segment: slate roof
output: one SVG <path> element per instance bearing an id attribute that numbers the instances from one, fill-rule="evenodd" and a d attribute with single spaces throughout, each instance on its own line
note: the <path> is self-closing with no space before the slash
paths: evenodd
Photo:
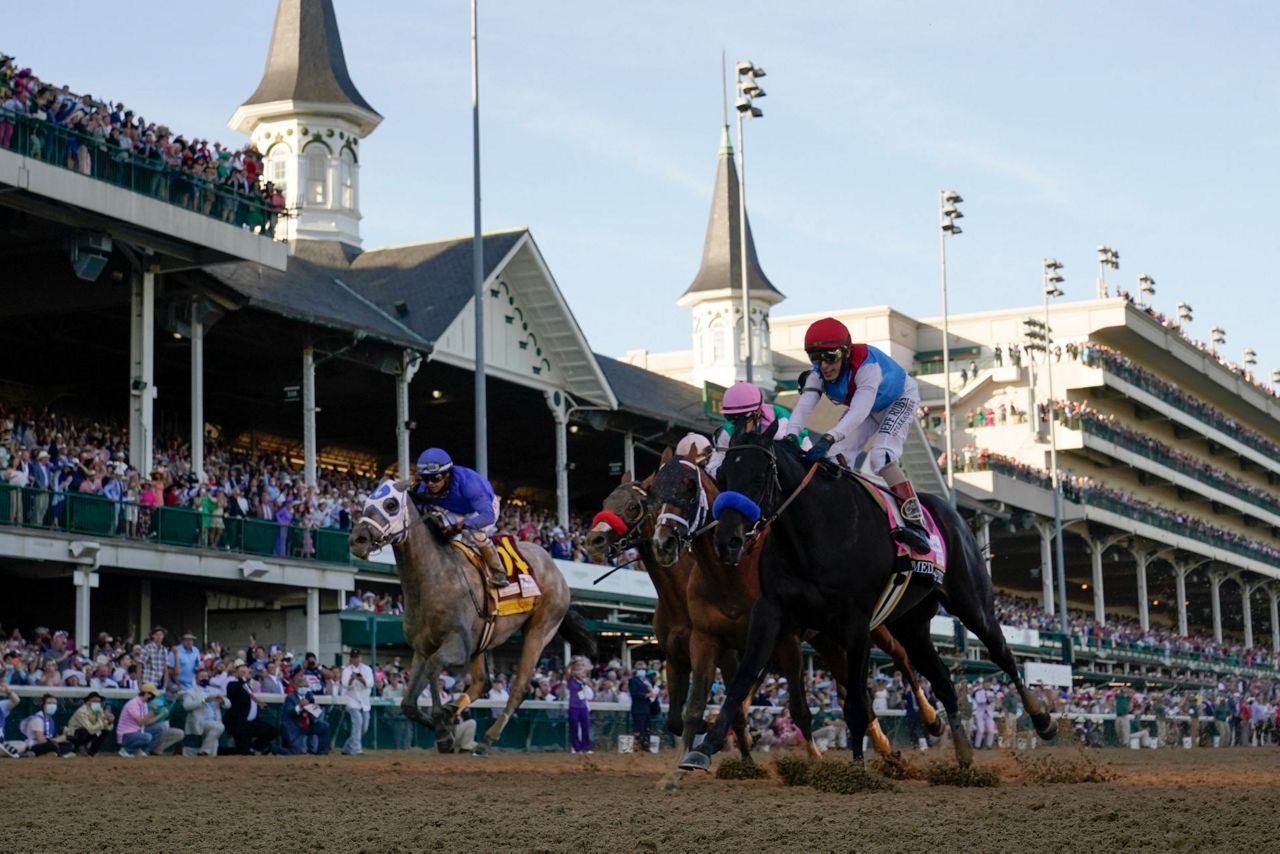
<path id="1" fill-rule="evenodd" d="M 358 107 L 380 117 L 359 92 L 350 78 L 346 65 L 332 0 L 279 0 L 266 64 L 260 84 L 243 106 L 285 101 L 297 101 Z"/>
<path id="2" fill-rule="evenodd" d="M 365 251 L 330 241 L 302 240 L 293 241 L 287 271 L 276 271 L 251 262 L 208 267 L 205 272 L 249 300 L 252 305 L 305 322 L 352 331 L 363 331 L 394 344 L 427 351 L 473 296 L 471 237 Z M 485 275 L 489 276 L 526 232 L 522 230 L 484 235 Z M 401 301 L 409 311 L 401 318 L 395 308 Z"/>
<path id="3" fill-rule="evenodd" d="M 690 385 L 624 362 L 596 353 L 596 357 L 623 411 L 628 411 L 661 421 L 669 420 L 679 426 L 710 434 L 718 426 L 718 422 L 705 416 L 700 390 Z"/>
<path id="4" fill-rule="evenodd" d="M 705 240 L 701 267 L 682 297 L 693 293 L 741 288 L 741 257 L 738 174 L 726 125 L 723 132 L 718 165 Z M 749 287 L 752 292 L 763 291 L 782 297 L 763 271 L 758 260 L 748 214 L 746 225 L 748 275 Z"/>

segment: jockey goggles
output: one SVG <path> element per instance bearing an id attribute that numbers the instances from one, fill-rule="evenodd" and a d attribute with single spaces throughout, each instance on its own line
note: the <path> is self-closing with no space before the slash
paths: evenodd
<path id="1" fill-rule="evenodd" d="M 835 348 L 833 349 L 828 349 L 809 351 L 806 354 L 810 361 L 816 363 L 833 364 L 839 361 L 844 355 L 844 348 Z"/>

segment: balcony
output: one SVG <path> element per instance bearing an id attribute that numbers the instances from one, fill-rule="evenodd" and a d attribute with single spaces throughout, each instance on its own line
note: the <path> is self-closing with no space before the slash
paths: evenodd
<path id="1" fill-rule="evenodd" d="M 20 114 L 0 110 L 0 140 L 9 142 L 0 148 L 0 185 L 4 185 L 3 204 L 48 220 L 103 233 L 150 249 L 168 258 L 159 271 L 205 266 L 233 261 L 251 261 L 283 271 L 289 254 L 286 246 L 271 239 L 275 217 L 255 191 L 244 192 L 176 169 L 165 169 L 162 161 L 140 156 L 101 139 Z"/>

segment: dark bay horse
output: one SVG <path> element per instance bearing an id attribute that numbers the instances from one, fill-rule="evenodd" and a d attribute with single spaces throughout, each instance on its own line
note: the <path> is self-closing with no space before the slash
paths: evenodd
<path id="1" fill-rule="evenodd" d="M 776 424 L 763 433 L 736 431 L 718 475 L 732 495 L 724 497 L 715 536 L 717 551 L 728 564 L 738 562 L 749 537 L 763 525 L 767 530 L 759 571 L 761 594 L 752 609 L 747 645 L 738 677 L 729 687 L 726 708 L 732 711 L 765 666 L 780 633 L 812 628 L 838 641 L 847 654 L 849 684 L 864 686 L 868 667 L 872 613 L 896 573 L 896 547 L 881 509 L 864 487 L 848 479 L 805 468 L 792 441 L 775 442 Z M 948 563 L 942 586 L 936 589 L 931 576 L 919 575 L 906 582 L 906 590 L 886 623 L 919 671 L 929 679 L 948 713 L 958 758 L 963 765 L 971 759 L 950 677 L 930 639 L 929 624 L 940 602 L 986 645 L 993 659 L 1014 683 L 1040 737 L 1052 740 L 1058 727 L 1023 682 L 994 612 L 992 589 L 973 536 L 958 512 L 942 499 L 928 494 L 920 496 L 945 538 Z M 699 746 L 681 761 L 682 767 L 705 770 L 725 739 L 723 715 Z M 863 690 L 845 692 L 845 718 L 851 734 L 866 728 L 869 710 Z M 849 739 L 855 761 L 862 758 L 861 739 Z"/>
<path id="2" fill-rule="evenodd" d="M 628 548 L 637 548 L 658 595 L 653 620 L 654 634 L 665 658 L 669 700 L 667 728 L 677 738 L 684 737 L 685 751 L 692 746 L 692 736 L 702 731 L 702 725 L 686 730 L 684 712 L 690 687 L 692 622 L 689 609 L 687 588 L 695 561 L 687 552 L 668 565 L 657 558 L 652 540 L 656 514 L 650 495 L 654 474 L 637 483 L 628 471 L 605 500 L 601 513 L 597 515 L 585 542 L 588 552 L 594 561 L 606 563 Z M 737 651 L 726 648 L 718 657 L 712 657 L 711 669 L 718 665 L 726 680 L 732 679 L 737 670 Z M 750 758 L 750 745 L 745 719 L 740 716 L 734 727 L 737 745 L 743 758 Z M 663 455 L 664 463 L 672 457 L 669 448 Z"/>
<path id="3" fill-rule="evenodd" d="M 693 683 L 685 713 L 685 727 L 705 731 L 704 716 L 712 669 L 707 664 L 725 649 L 740 652 L 746 649 L 751 611 L 760 594 L 758 567 L 759 548 L 744 554 L 738 563 L 728 564 L 719 557 L 711 530 L 696 531 L 719 494 L 713 478 L 691 456 L 663 461 L 650 491 L 653 503 L 661 504 L 653 538 L 658 561 L 667 564 L 691 554 L 696 562 L 688 583 L 688 606 L 693 625 L 691 644 Z M 788 678 L 790 715 L 802 732 L 811 755 L 818 755 L 811 737 L 811 714 L 803 687 L 801 636 L 795 633 L 780 634 L 773 653 L 773 664 Z M 875 632 L 876 643 L 891 656 L 908 681 L 921 708 L 921 717 L 931 734 L 942 735 L 942 723 L 926 699 L 903 647 L 882 627 Z M 844 649 L 811 631 L 804 637 L 827 661 L 841 690 L 848 689 Z M 874 717 L 866 728 L 878 753 L 888 756 L 892 747 Z"/>
<path id="4" fill-rule="evenodd" d="M 442 534 L 436 520 L 429 517 L 425 525 L 407 491 L 407 484 L 385 481 L 371 494 L 349 536 L 350 553 L 362 559 L 377 547 L 392 544 L 404 596 L 404 635 L 413 652 L 411 673 L 401 708 L 408 719 L 433 729 L 439 752 L 452 752 L 451 718 L 480 696 L 488 684 L 484 652 L 499 645 L 520 629 L 523 634 L 521 654 L 506 706 L 477 744 L 475 752 L 483 755 L 500 734 L 524 698 L 537 659 L 548 642 L 558 633 L 577 650 L 595 656 L 595 643 L 578 612 L 570 610 L 570 588 L 551 557 L 538 544 L 520 543 L 519 552 L 529 565 L 542 593 L 528 612 L 497 617 L 488 647 L 480 647 L 486 621 L 482 611 L 487 593 L 486 582 L 469 559 Z M 466 690 L 454 708 L 440 704 L 440 673 L 446 667 L 467 668 Z M 430 718 L 424 715 L 418 703 L 426 688 Z"/>

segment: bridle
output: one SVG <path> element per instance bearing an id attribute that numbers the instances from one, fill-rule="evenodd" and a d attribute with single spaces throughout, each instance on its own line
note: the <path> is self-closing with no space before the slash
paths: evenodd
<path id="1" fill-rule="evenodd" d="M 658 529 L 665 527 L 672 531 L 679 545 L 679 551 L 689 548 L 698 536 L 715 525 L 714 520 L 710 525 L 702 526 L 708 514 L 708 504 L 706 490 L 702 481 L 704 470 L 691 460 L 679 459 L 673 461 L 693 470 L 698 489 L 696 505 L 691 515 L 686 515 L 687 511 L 672 502 L 663 502 L 655 523 L 655 534 Z"/>
<path id="2" fill-rule="evenodd" d="M 393 481 L 388 480 L 378 486 L 365 502 L 357 525 L 364 525 L 371 533 L 371 551 L 403 542 L 408 533 L 407 494 L 396 487 Z"/>
<path id="3" fill-rule="evenodd" d="M 649 498 L 648 492 L 637 482 L 632 481 L 621 485 L 629 488 L 640 507 L 640 513 L 633 519 L 625 518 L 620 513 L 616 516 L 626 525 L 626 531 L 611 542 L 605 556 L 611 561 L 627 550 L 637 547 L 642 539 L 642 525 L 649 512 L 648 504 Z"/>
<path id="4" fill-rule="evenodd" d="M 782 493 L 775 448 L 771 445 L 765 446 L 749 444 L 728 447 L 723 465 L 728 465 L 732 452 L 750 450 L 765 454 L 768 459 L 769 469 L 764 493 L 756 504 L 760 509 L 760 514 L 745 534 L 745 539 L 748 543 L 755 538 L 761 536 L 782 514 L 809 484 L 821 465 L 821 461 L 813 463 L 798 485 L 774 511 L 767 510 Z"/>

